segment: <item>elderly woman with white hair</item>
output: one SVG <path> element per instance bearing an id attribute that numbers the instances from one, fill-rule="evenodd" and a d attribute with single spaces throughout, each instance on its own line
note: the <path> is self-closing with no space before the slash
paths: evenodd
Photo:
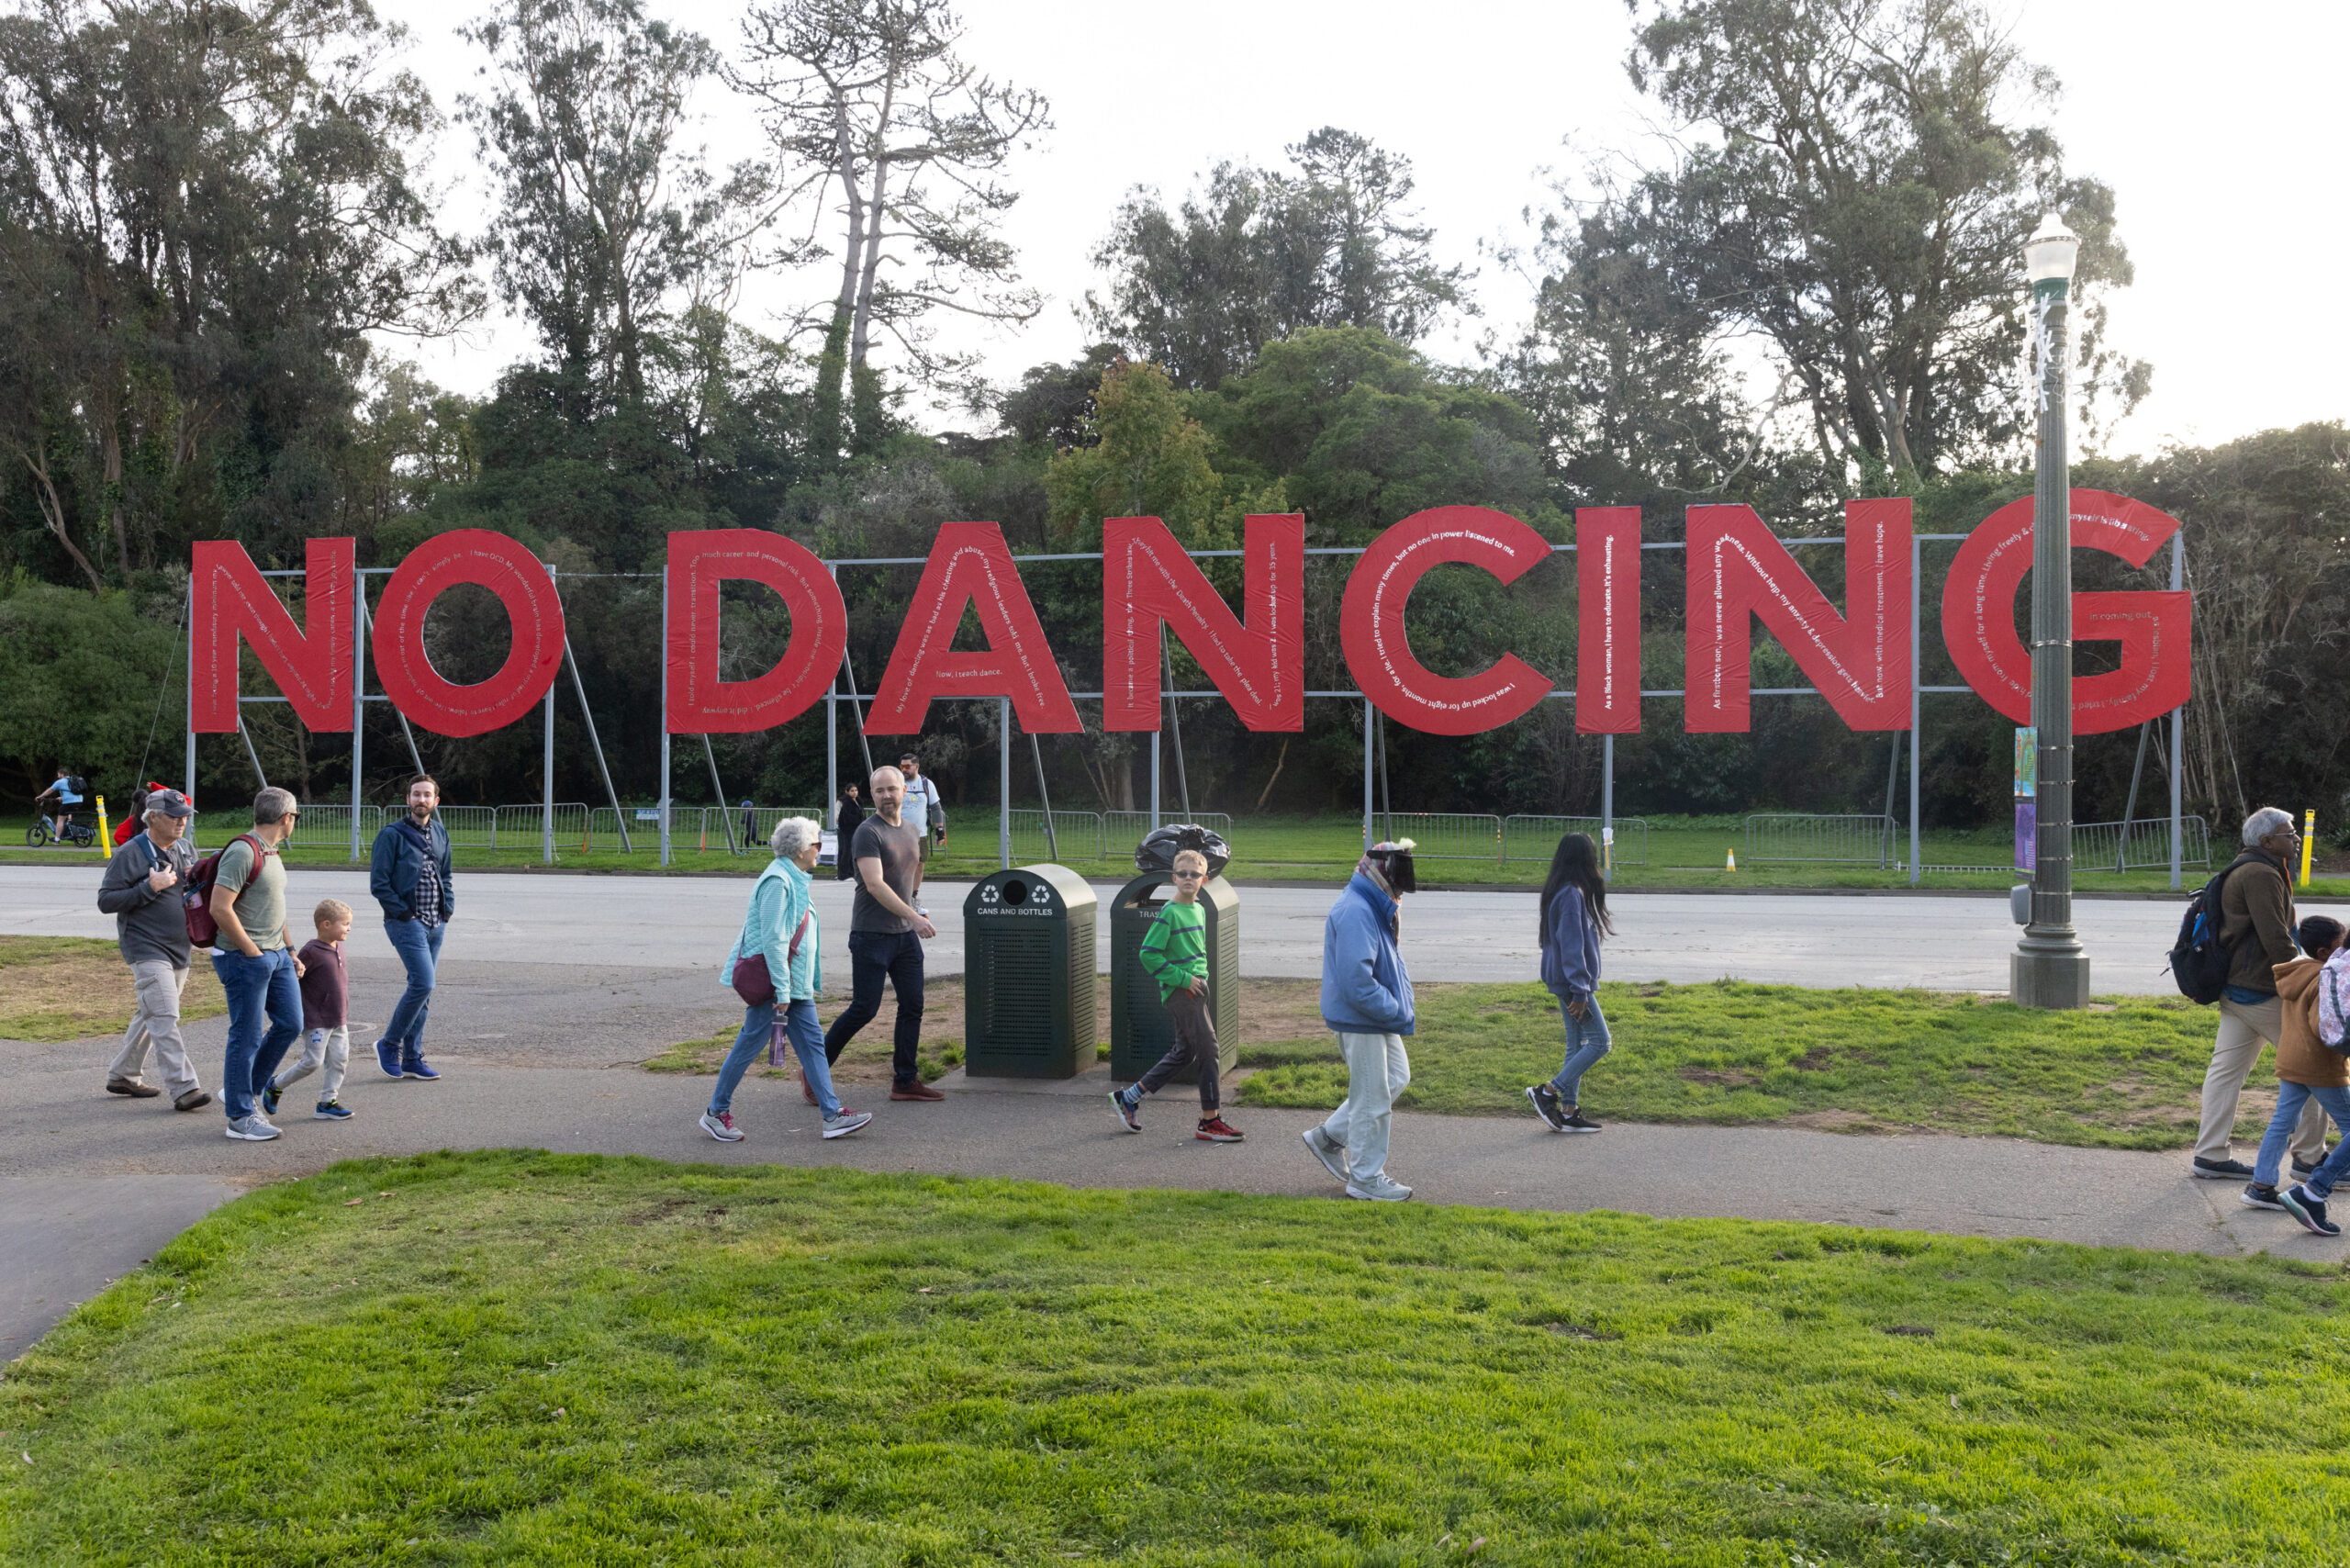
<path id="1" fill-rule="evenodd" d="M 2232 1158 L 2231 1140 L 2240 1093 L 2264 1043 L 2276 1044 L 2283 1033 L 2283 1009 L 2273 969 L 2297 958 L 2289 868 L 2301 842 L 2289 812 L 2266 806 L 2251 813 L 2243 825 L 2241 855 L 2219 874 L 2220 941 L 2231 956 L 2213 1053 L 2203 1088 L 2199 1132 L 2190 1173 L 2201 1179 L 2253 1181 L 2254 1168 Z M 2324 1157 L 2325 1112 L 2314 1098 L 2308 1101 L 2288 1144 L 2296 1180 L 2307 1180 Z"/>
<path id="2" fill-rule="evenodd" d="M 871 1114 L 845 1110 L 834 1092 L 814 1005 L 821 988 L 821 929 L 813 903 L 810 873 L 820 853 L 821 831 L 808 817 L 787 817 L 777 825 L 769 840 L 773 859 L 754 886 L 744 923 L 722 970 L 722 980 L 744 997 L 747 1012 L 741 1030 L 722 1066 L 710 1103 L 699 1125 L 719 1142 L 736 1142 L 745 1137 L 731 1114 L 731 1103 L 740 1081 L 763 1047 L 778 1060 L 781 1040 L 788 1037 L 800 1062 L 803 1075 L 822 1116 L 822 1137 L 829 1139 L 853 1133 L 871 1120 Z"/>

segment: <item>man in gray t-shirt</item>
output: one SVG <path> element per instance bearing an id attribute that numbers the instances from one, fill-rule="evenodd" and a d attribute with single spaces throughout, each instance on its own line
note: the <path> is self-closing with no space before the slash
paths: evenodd
<path id="1" fill-rule="evenodd" d="M 277 851 L 298 822 L 299 807 L 289 791 L 272 786 L 255 796 L 253 829 L 231 843 L 220 855 L 207 907 L 219 931 L 210 958 L 226 995 L 229 1015 L 221 1093 L 230 1139 L 264 1142 L 281 1136 L 255 1103 L 290 1046 L 300 1035 L 303 1016 L 298 983 L 303 966 L 285 940 L 285 868 Z"/>
<path id="2" fill-rule="evenodd" d="M 858 825 L 848 847 L 857 874 L 848 941 L 852 964 L 852 1001 L 826 1032 L 827 1061 L 836 1061 L 855 1034 L 878 1014 L 885 978 L 897 996 L 891 1100 L 936 1102 L 944 1096 L 920 1080 L 917 1050 L 923 1004 L 923 963 L 921 941 L 935 935 L 934 926 L 912 902 L 920 875 L 920 840 L 901 814 L 906 782 L 898 768 L 884 767 L 871 776 L 873 815 Z"/>

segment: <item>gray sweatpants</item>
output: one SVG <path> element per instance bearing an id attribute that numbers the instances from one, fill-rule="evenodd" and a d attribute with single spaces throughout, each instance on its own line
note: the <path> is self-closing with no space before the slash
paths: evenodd
<path id="1" fill-rule="evenodd" d="M 1322 1126 L 1325 1135 L 1346 1147 L 1350 1178 L 1360 1182 L 1382 1172 L 1390 1140 L 1393 1102 L 1410 1081 L 1409 1061 L 1402 1036 L 1339 1032 L 1338 1038 L 1348 1072 L 1348 1095 Z"/>
<path id="2" fill-rule="evenodd" d="M 136 988 L 137 1002 L 118 1051 L 106 1071 L 109 1079 L 140 1080 L 151 1045 L 164 1080 L 165 1092 L 173 1098 L 201 1087 L 180 1030 L 181 1001 L 193 971 L 189 967 L 174 967 L 162 958 L 138 961 L 129 966 Z"/>
<path id="3" fill-rule="evenodd" d="M 281 1092 L 324 1064 L 324 1073 L 319 1095 L 321 1103 L 337 1100 L 346 1074 L 349 1054 L 349 1027 L 347 1024 L 328 1028 L 312 1028 L 306 1031 L 304 1051 L 296 1062 L 274 1074 L 271 1086 Z"/>

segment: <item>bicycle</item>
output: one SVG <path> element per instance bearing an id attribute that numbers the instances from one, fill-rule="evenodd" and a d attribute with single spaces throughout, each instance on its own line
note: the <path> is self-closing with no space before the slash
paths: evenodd
<path id="1" fill-rule="evenodd" d="M 39 801 L 33 823 L 27 829 L 26 841 L 28 847 L 39 848 L 60 839 L 70 847 L 87 847 L 95 844 L 97 831 L 91 825 L 69 820 L 64 823 L 62 834 L 52 828 L 48 819 L 38 812 Z"/>

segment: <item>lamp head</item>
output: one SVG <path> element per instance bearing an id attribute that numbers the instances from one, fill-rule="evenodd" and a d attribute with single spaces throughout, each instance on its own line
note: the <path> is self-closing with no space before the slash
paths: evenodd
<path id="1" fill-rule="evenodd" d="M 2028 279 L 2032 286 L 2052 282 L 2069 284 L 2076 270 L 2080 238 L 2066 227 L 2059 215 L 2052 211 L 2045 216 L 2036 231 L 2024 243 L 2024 256 Z"/>

